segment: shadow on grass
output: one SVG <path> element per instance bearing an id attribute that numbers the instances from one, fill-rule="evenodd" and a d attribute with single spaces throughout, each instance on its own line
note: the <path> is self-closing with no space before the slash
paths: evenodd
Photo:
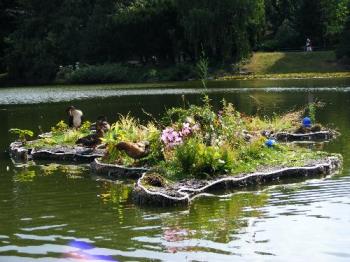
<path id="1" fill-rule="evenodd" d="M 272 53 L 259 53 L 254 55 L 258 56 L 256 58 L 255 65 L 252 65 L 251 71 L 258 73 L 276 74 L 287 73 L 314 73 L 337 72 L 343 72 L 348 70 L 345 67 L 337 63 L 335 55 L 333 51 L 320 51 L 318 52 L 292 52 L 278 53 L 280 52 Z"/>

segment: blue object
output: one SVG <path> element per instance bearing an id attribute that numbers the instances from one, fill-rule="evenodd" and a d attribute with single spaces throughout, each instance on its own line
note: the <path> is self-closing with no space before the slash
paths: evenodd
<path id="1" fill-rule="evenodd" d="M 78 259 L 84 261 L 92 261 L 111 262 L 119 262 L 109 255 L 107 255 L 101 254 L 103 255 L 94 254 L 93 255 L 91 251 L 95 248 L 92 244 L 84 241 L 74 240 L 69 242 L 69 246 L 78 249 L 71 252 L 67 252 L 65 255 L 66 258 L 70 258 L 75 259 L 73 260 Z"/>
<path id="2" fill-rule="evenodd" d="M 310 128 L 312 124 L 312 122 L 310 118 L 309 117 L 305 117 L 302 121 L 302 123 L 303 127 L 308 128 Z"/>
<path id="3" fill-rule="evenodd" d="M 273 139 L 268 139 L 265 143 L 266 146 L 270 148 L 274 146 L 276 143 L 277 142 Z"/>

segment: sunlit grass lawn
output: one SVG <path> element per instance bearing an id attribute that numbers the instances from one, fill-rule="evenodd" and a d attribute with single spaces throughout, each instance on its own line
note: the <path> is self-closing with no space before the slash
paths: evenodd
<path id="1" fill-rule="evenodd" d="M 248 64 L 243 66 L 244 70 L 251 72 L 255 74 L 271 74 L 294 73 L 316 73 L 337 72 L 341 72 L 348 71 L 344 66 L 337 63 L 335 53 L 332 51 L 318 51 L 314 52 L 260 52 L 254 53 Z"/>

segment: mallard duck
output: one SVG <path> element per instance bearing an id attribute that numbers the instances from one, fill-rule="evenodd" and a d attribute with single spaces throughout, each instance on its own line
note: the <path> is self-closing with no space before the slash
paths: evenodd
<path id="1" fill-rule="evenodd" d="M 77 109 L 73 106 L 69 106 L 66 110 L 67 113 L 69 118 L 68 121 L 68 123 L 69 127 L 73 128 L 78 128 L 81 126 L 82 122 L 82 118 L 83 114 L 82 111 Z"/>
<path id="2" fill-rule="evenodd" d="M 95 147 L 100 144 L 101 144 L 102 140 L 100 139 L 102 138 L 104 134 L 103 130 L 97 130 L 97 132 L 93 134 L 88 135 L 77 140 L 76 143 L 76 144 L 85 146 L 86 147 Z"/>
<path id="3" fill-rule="evenodd" d="M 109 130 L 110 129 L 110 125 L 107 120 L 107 117 L 105 116 L 100 116 L 98 117 L 96 122 L 92 124 L 90 129 L 93 130 L 97 130 L 97 126 L 99 125 L 104 132 L 105 130 L 105 132 Z"/>
<path id="4" fill-rule="evenodd" d="M 104 121 L 98 120 L 96 123 L 96 133 L 88 135 L 77 140 L 76 143 L 76 144 L 80 144 L 87 147 L 95 147 L 100 144 L 101 144 L 102 140 L 101 139 L 104 135 L 107 130 Z"/>
<path id="5" fill-rule="evenodd" d="M 134 159 L 140 159 L 146 156 L 150 153 L 150 146 L 148 141 L 144 141 L 142 142 L 135 143 L 129 142 L 119 142 L 116 146 L 117 149 L 121 151 L 123 151 L 130 157 Z"/>

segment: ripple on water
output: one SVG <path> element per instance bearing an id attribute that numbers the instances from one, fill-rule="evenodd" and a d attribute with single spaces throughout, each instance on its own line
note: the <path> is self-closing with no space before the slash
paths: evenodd
<path id="1" fill-rule="evenodd" d="M 346 86 L 334 87 L 314 87 L 310 88 L 300 87 L 262 87 L 256 88 L 252 87 L 244 88 L 236 88 L 232 87 L 226 88 L 212 88 L 208 89 L 196 88 L 169 88 L 165 87 L 142 89 L 133 88 L 129 89 L 112 88 L 109 86 L 83 86 L 84 92 L 82 92 L 82 87 L 76 86 L 71 87 L 56 87 L 52 88 L 42 87 L 18 88 L 8 88 L 0 89 L 0 104 L 4 105 L 15 104 L 31 104 L 69 101 L 96 98 L 101 98 L 127 96 L 167 95 L 182 95 L 191 94 L 214 93 L 218 94 L 223 93 L 237 93 L 260 92 L 273 93 L 308 92 L 339 92 L 346 93 L 350 92 L 350 87 Z"/>

